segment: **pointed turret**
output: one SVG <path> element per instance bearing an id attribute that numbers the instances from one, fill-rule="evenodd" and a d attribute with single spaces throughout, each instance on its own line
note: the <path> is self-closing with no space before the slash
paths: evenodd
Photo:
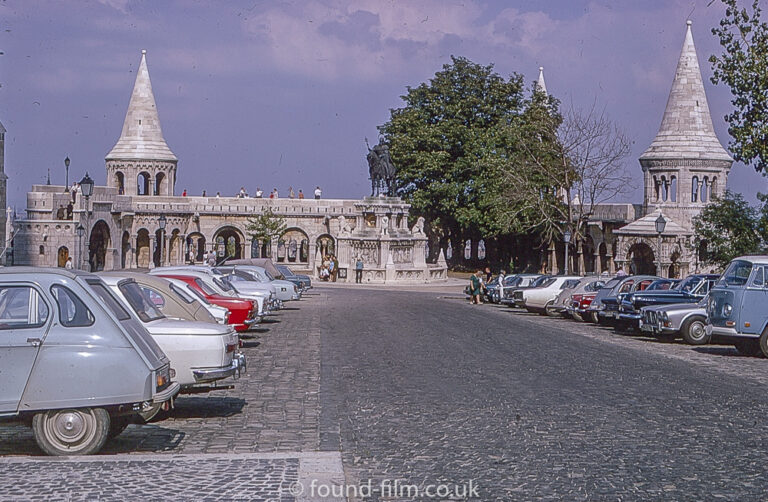
<path id="1" fill-rule="evenodd" d="M 728 161 L 732 162 L 732 158 L 723 147 L 715 134 L 691 31 L 691 21 L 687 21 L 687 29 L 683 46 L 660 128 L 654 140 L 640 158 L 641 165 L 646 168 L 646 161 L 673 159 L 699 159 Z"/>
<path id="2" fill-rule="evenodd" d="M 110 160 L 154 160 L 177 161 L 177 158 L 169 148 L 163 136 L 146 61 L 146 50 L 142 50 L 142 55 L 120 138 L 105 159 Z"/>
<path id="3" fill-rule="evenodd" d="M 543 72 L 544 68 L 543 67 L 539 67 L 539 74 L 538 79 L 536 85 L 536 90 L 545 93 L 543 94 L 547 94 L 547 90 L 544 78 L 544 76 Z"/>

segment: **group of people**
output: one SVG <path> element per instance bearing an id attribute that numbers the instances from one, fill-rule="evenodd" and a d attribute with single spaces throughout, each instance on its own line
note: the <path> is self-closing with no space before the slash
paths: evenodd
<path id="1" fill-rule="evenodd" d="M 321 280 L 326 281 L 336 282 L 338 274 L 339 262 L 335 255 L 329 254 L 324 256 L 319 269 L 319 276 Z"/>
<path id="2" fill-rule="evenodd" d="M 493 275 L 489 267 L 486 267 L 484 272 L 479 269 L 470 276 L 470 284 L 469 288 L 470 294 L 470 304 L 482 304 L 482 293 L 487 289 L 486 284 L 490 282 L 493 277 Z M 506 271 L 502 269 L 499 274 L 498 277 L 499 284 L 502 284 L 505 276 L 506 276 Z"/>
<path id="3" fill-rule="evenodd" d="M 288 192 L 288 199 L 306 199 L 302 189 L 299 189 L 297 194 L 292 187 L 289 187 Z M 244 186 L 243 186 L 235 197 L 238 198 L 250 198 L 250 197 Z M 318 185 L 314 191 L 314 199 L 321 199 L 322 195 L 322 189 Z M 254 194 L 254 198 L 264 198 L 264 191 L 258 186 Z M 276 187 L 269 193 L 268 198 L 273 199 L 279 198 L 279 193 Z M 182 197 L 186 197 L 188 194 L 186 188 L 182 191 Z M 203 189 L 202 194 L 203 197 L 207 197 L 207 192 Z M 220 198 L 221 196 L 220 192 L 216 192 L 216 197 Z"/>

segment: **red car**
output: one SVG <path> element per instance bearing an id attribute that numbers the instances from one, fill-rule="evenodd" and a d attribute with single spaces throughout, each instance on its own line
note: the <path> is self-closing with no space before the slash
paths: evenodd
<path id="1" fill-rule="evenodd" d="M 224 296 L 217 294 L 199 278 L 182 275 L 169 274 L 157 276 L 172 279 L 176 279 L 185 282 L 202 295 L 209 303 L 223 307 L 228 309 L 230 313 L 228 323 L 233 325 L 236 331 L 241 332 L 246 331 L 258 322 L 258 306 L 256 302 L 251 300 Z"/>
<path id="2" fill-rule="evenodd" d="M 571 296 L 571 302 L 567 309 L 567 310 L 576 320 L 586 320 L 584 317 L 592 302 L 596 296 L 598 292 L 591 292 L 587 293 L 577 294 Z"/>

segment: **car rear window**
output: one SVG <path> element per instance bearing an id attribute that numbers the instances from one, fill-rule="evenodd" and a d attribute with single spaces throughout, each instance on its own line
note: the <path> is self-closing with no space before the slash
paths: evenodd
<path id="1" fill-rule="evenodd" d="M 136 282 L 131 281 L 129 282 L 123 282 L 118 285 L 119 290 L 125 297 L 128 302 L 140 319 L 144 322 L 150 322 L 159 319 L 164 318 L 164 316 L 151 301 L 149 297 L 144 294 Z"/>
<path id="2" fill-rule="evenodd" d="M 88 280 L 87 282 L 93 291 L 98 297 L 120 321 L 124 321 L 130 319 L 130 315 L 129 314 L 122 305 L 107 288 L 104 284 L 99 281 Z"/>
<path id="3" fill-rule="evenodd" d="M 188 292 L 179 287 L 175 284 L 172 283 L 168 285 L 172 291 L 183 301 L 188 304 L 192 304 L 195 300 Z"/>
<path id="4" fill-rule="evenodd" d="M 59 319 L 62 326 L 67 327 L 84 327 L 91 326 L 95 321 L 95 317 L 85 304 L 76 294 L 66 287 L 59 285 L 52 285 L 51 291 L 58 305 Z"/>

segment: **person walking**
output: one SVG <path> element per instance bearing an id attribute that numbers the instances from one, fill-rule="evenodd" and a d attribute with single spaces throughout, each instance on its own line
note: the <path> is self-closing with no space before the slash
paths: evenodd
<path id="1" fill-rule="evenodd" d="M 320 199 L 322 195 L 322 191 L 320 187 L 318 185 L 314 191 L 314 195 L 315 199 Z"/>
<path id="2" fill-rule="evenodd" d="M 470 280 L 470 288 L 471 304 L 481 304 L 481 294 L 483 287 L 482 277 L 482 273 L 479 269 L 471 275 Z"/>
<path id="3" fill-rule="evenodd" d="M 355 267 L 355 274 L 356 272 L 355 282 L 359 284 L 362 283 L 362 279 L 363 269 L 364 264 L 362 258 L 362 256 L 358 255 L 356 260 Z"/>
<path id="4" fill-rule="evenodd" d="M 70 257 L 72 256 L 68 257 L 65 263 L 65 267 L 64 268 L 68 270 L 72 270 L 74 267 L 72 257 Z"/>

